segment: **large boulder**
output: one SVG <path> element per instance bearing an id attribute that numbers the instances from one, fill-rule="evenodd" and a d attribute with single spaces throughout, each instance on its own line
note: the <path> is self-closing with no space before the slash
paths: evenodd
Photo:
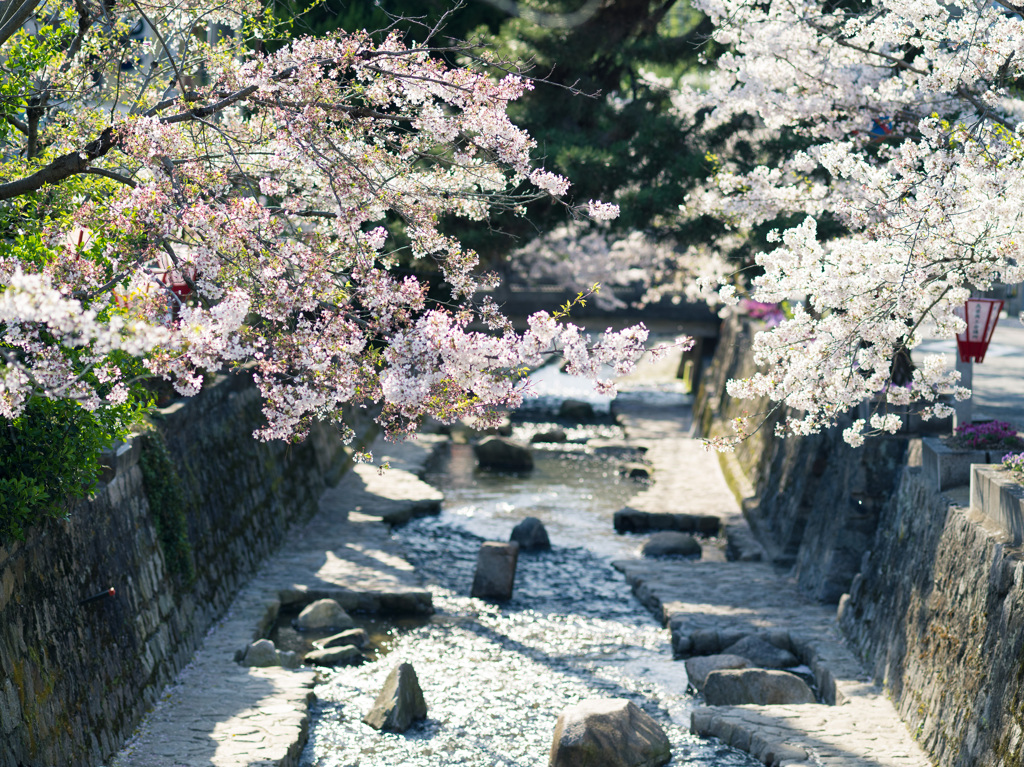
<path id="1" fill-rule="evenodd" d="M 661 726 L 632 702 L 621 699 L 598 699 L 584 701 L 563 711 L 557 721 L 549 763 L 549 767 L 659 767 L 671 760 L 670 743 Z"/>
<path id="2" fill-rule="evenodd" d="M 816 702 L 815 696 L 809 686 L 800 678 L 793 674 L 778 670 L 754 669 L 712 671 L 707 675 L 703 690 L 704 697 L 708 705 L 765 705 L 812 704 Z"/>
<path id="3" fill-rule="evenodd" d="M 364 717 L 363 722 L 376 729 L 394 732 L 404 732 L 416 720 L 426 719 L 427 709 L 423 694 L 413 667 L 407 663 L 400 663 L 389 674 L 382 690 L 377 697 L 370 712 Z"/>
<path id="4" fill-rule="evenodd" d="M 643 545 L 641 550 L 644 557 L 686 557 L 701 558 L 702 548 L 699 542 L 691 535 L 682 532 L 666 531 L 653 534 Z"/>
<path id="5" fill-rule="evenodd" d="M 685 660 L 685 666 L 690 685 L 698 691 L 703 690 L 708 674 L 714 671 L 732 669 L 741 669 L 748 668 L 752 665 L 749 659 L 738 655 L 721 654 L 698 656 Z"/>
<path id="6" fill-rule="evenodd" d="M 472 597 L 496 601 L 507 601 L 512 597 L 519 547 L 518 543 L 485 542 L 480 546 L 471 593 Z"/>
<path id="7" fill-rule="evenodd" d="M 339 630 L 348 629 L 354 627 L 354 622 L 337 601 L 330 599 L 321 599 L 311 603 L 304 608 L 294 622 L 295 627 L 301 631 L 318 630 Z"/>
<path id="8" fill-rule="evenodd" d="M 517 543 L 522 551 L 545 551 L 551 549 L 549 537 L 543 523 L 535 517 L 526 517 L 520 523 L 516 525 L 511 534 L 510 540 Z"/>
<path id="9" fill-rule="evenodd" d="M 533 459 L 531 450 L 524 444 L 504 437 L 492 436 L 482 440 L 474 446 L 474 452 L 481 467 L 498 471 L 517 472 L 527 472 L 533 469 Z"/>
<path id="10" fill-rule="evenodd" d="M 799 665 L 800 661 L 794 654 L 785 649 L 779 647 L 759 635 L 749 635 L 723 649 L 724 653 L 746 657 L 751 661 L 751 665 L 763 668 L 786 668 Z"/>
<path id="11" fill-rule="evenodd" d="M 566 399 L 560 405 L 558 415 L 560 419 L 567 421 L 581 423 L 587 423 L 592 422 L 595 418 L 595 412 L 592 404 L 584 401 L 572 399 Z"/>

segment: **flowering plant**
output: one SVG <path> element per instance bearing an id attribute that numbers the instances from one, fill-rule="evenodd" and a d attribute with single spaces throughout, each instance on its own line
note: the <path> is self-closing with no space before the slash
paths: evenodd
<path id="1" fill-rule="evenodd" d="M 783 222 L 768 235 L 768 247 L 754 257 L 759 272 L 750 281 L 750 298 L 766 304 L 801 295 L 790 317 L 754 337 L 753 350 L 760 372 L 729 384 L 729 394 L 741 398 L 766 398 L 788 407 L 778 429 L 783 434 L 810 434 L 835 425 L 894 377 L 894 362 L 928 337 L 951 338 L 965 326 L 956 313 L 973 290 L 1024 281 L 1024 241 L 1018 194 L 1024 179 L 1024 101 L 1011 85 L 1023 76 L 1020 5 L 1005 1 L 932 3 L 880 0 L 859 4 L 788 0 L 765 4 L 739 0 L 695 0 L 694 7 L 708 14 L 715 25 L 714 40 L 728 47 L 706 92 L 694 89 L 684 97 L 711 110 L 706 126 L 710 131 L 746 114 L 756 114 L 766 131 L 787 132 L 801 145 L 780 163 L 751 165 L 718 157 L 711 184 L 689 198 L 681 213 L 692 220 L 709 214 L 742 231 Z M 960 400 L 970 395 L 947 360 L 937 356 L 918 361 L 904 404 L 917 406 L 925 418 L 952 413 L 937 392 L 951 392 Z M 899 416 L 857 419 L 843 434 L 849 444 L 861 444 L 867 432 L 894 432 L 901 427 Z M 719 294 L 726 303 L 737 302 L 736 288 L 725 284 Z"/>
<path id="2" fill-rule="evenodd" d="M 1018 479 L 1024 479 L 1024 452 L 1010 453 L 1003 456 L 1002 461 L 1003 468 L 1007 469 L 1014 473 Z"/>
<path id="3" fill-rule="evenodd" d="M 389 434 L 408 432 L 425 414 L 448 420 L 516 404 L 528 393 L 520 373 L 555 351 L 565 355 L 570 372 L 597 378 L 604 363 L 626 371 L 643 350 L 647 330 L 640 326 L 592 339 L 579 328 L 538 311 L 518 333 L 494 305 L 473 298 L 495 279 L 479 272 L 477 255 L 441 229 L 447 219 L 483 220 L 494 210 L 517 211 L 530 200 L 550 198 L 578 215 L 607 221 L 618 208 L 596 200 L 571 205 L 568 180 L 532 161 L 533 139 L 509 120 L 505 109 L 534 85 L 501 61 L 474 68 L 449 64 L 468 50 L 432 44 L 436 29 L 415 45 L 396 32 L 377 38 L 363 32 L 297 38 L 268 53 L 260 41 L 277 37 L 276 24 L 257 0 L 205 4 L 172 0 L 18 0 L 0 11 L 0 57 L 5 68 L 0 109 L 0 419 L 17 420 L 34 398 L 74 401 L 93 413 L 125 404 L 139 375 L 164 376 L 185 396 L 199 392 L 205 371 L 244 368 L 253 375 L 264 397 L 263 439 L 302 437 L 313 419 L 340 421 L 344 403 L 379 402 L 381 423 Z M 409 263 L 440 274 L 447 290 L 435 301 L 424 278 L 394 268 Z"/>
<path id="4" fill-rule="evenodd" d="M 957 427 L 955 435 L 947 439 L 947 444 L 952 447 L 970 449 L 1024 449 L 1024 439 L 1018 436 L 1016 429 L 1009 422 L 997 421 L 976 423 L 968 423 Z"/>

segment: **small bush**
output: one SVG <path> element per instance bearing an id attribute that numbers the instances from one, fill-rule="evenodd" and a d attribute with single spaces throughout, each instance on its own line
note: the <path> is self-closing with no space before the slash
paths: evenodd
<path id="1" fill-rule="evenodd" d="M 989 450 L 1004 449 L 1010 451 L 1024 449 L 1024 440 L 1019 437 L 1013 426 L 1007 422 L 997 421 L 978 423 L 968 423 L 956 428 L 956 435 L 948 439 L 947 444 L 952 447 L 964 449 Z"/>
<path id="2" fill-rule="evenodd" d="M 13 421 L 0 418 L 0 541 L 23 539 L 28 528 L 47 517 L 63 518 L 67 516 L 75 500 L 85 497 L 95 486 L 100 470 L 98 455 L 125 432 L 120 413 L 99 414 L 88 411 L 72 401 L 35 398 L 29 402 L 23 414 Z"/>

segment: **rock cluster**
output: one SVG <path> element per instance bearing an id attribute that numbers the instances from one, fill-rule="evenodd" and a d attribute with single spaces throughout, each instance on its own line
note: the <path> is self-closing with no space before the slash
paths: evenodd
<path id="1" fill-rule="evenodd" d="M 260 639 L 248 646 L 241 660 L 241 664 L 250 667 L 271 667 L 280 666 L 286 668 L 298 668 L 299 662 L 295 652 L 289 651 L 282 651 L 277 649 L 272 641 L 268 639 Z"/>
<path id="2" fill-rule="evenodd" d="M 799 665 L 801 660 L 791 651 L 789 637 L 784 632 L 752 633 L 737 631 L 697 631 L 686 638 L 683 654 L 694 656 L 686 659 L 686 669 L 691 686 L 703 693 L 708 705 L 762 705 L 815 703 L 816 699 L 813 691 L 800 676 L 781 670 Z"/>

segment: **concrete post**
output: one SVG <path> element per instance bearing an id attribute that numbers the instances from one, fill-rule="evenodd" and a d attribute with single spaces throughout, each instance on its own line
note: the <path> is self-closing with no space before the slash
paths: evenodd
<path id="1" fill-rule="evenodd" d="M 953 402 L 955 413 L 954 412 L 953 425 L 954 433 L 958 426 L 971 422 L 972 418 L 973 401 L 973 397 L 966 400 Z M 957 351 L 956 362 L 956 369 L 961 375 L 959 385 L 969 389 L 973 388 L 973 362 L 962 362 Z"/>

